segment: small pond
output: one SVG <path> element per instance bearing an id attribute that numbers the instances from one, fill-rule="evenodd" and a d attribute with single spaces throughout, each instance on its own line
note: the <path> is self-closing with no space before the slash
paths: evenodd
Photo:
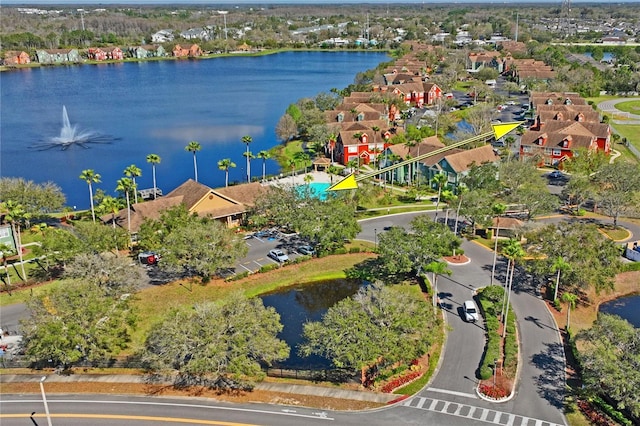
<path id="1" fill-rule="evenodd" d="M 600 306 L 599 311 L 604 313 L 616 315 L 626 320 L 637 328 L 640 328 L 640 294 L 621 298 L 601 304 Z"/>
<path id="2" fill-rule="evenodd" d="M 283 340 L 291 347 L 290 358 L 273 365 L 276 367 L 296 369 L 325 369 L 332 368 L 331 362 L 325 358 L 315 355 L 305 358 L 298 356 L 296 347 L 301 343 L 304 323 L 308 321 L 319 321 L 327 310 L 341 300 L 350 297 L 355 294 L 362 285 L 361 281 L 342 279 L 306 284 L 302 284 L 281 289 L 277 292 L 264 295 L 261 298 L 265 306 L 271 306 L 280 314 L 282 323 L 284 327 L 278 337 Z"/>

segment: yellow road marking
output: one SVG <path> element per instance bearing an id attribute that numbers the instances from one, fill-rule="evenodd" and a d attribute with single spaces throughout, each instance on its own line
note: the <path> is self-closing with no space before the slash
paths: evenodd
<path id="1" fill-rule="evenodd" d="M 206 420 L 183 418 L 174 418 L 150 416 L 109 415 L 93 414 L 58 414 L 50 414 L 50 418 L 67 418 L 90 419 L 120 420 L 141 421 L 168 422 L 205 425 L 228 426 L 257 426 L 253 424 L 230 422 L 210 420 Z M 17 418 L 27 418 L 32 417 L 28 414 L 23 414 L 0 414 L 0 419 Z M 46 414 L 35 414 L 33 418 L 45 418 Z"/>

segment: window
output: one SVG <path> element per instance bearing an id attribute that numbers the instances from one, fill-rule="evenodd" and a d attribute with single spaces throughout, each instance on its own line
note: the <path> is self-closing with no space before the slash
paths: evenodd
<path id="1" fill-rule="evenodd" d="M 544 155 L 551 155 L 552 151 L 550 148 L 545 148 L 544 151 Z"/>
<path id="2" fill-rule="evenodd" d="M 358 147 L 354 145 L 352 145 L 347 147 L 347 152 L 350 153 L 357 153 L 358 151 Z"/>
<path id="3" fill-rule="evenodd" d="M 522 148 L 524 153 L 530 153 L 532 150 L 530 146 L 523 146 Z"/>
<path id="4" fill-rule="evenodd" d="M 552 155 L 555 156 L 560 156 L 562 154 L 562 150 L 560 149 L 553 149 Z"/>

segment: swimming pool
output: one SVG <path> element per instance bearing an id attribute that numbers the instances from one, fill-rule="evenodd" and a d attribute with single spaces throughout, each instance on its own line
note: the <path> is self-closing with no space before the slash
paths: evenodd
<path id="1" fill-rule="evenodd" d="M 297 190 L 301 195 L 308 189 L 310 192 L 311 196 L 318 198 L 321 200 L 326 200 L 328 192 L 327 190 L 331 185 L 330 183 L 316 182 L 310 182 L 310 183 L 296 186 Z"/>

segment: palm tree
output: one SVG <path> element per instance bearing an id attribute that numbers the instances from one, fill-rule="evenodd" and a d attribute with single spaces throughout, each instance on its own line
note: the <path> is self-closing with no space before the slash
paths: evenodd
<path id="1" fill-rule="evenodd" d="M 247 158 L 247 164 L 249 165 L 249 169 L 247 170 L 250 170 L 250 160 L 255 157 L 252 152 L 248 151 L 247 151 L 242 154 L 242 155 Z M 247 175 L 248 182 L 251 182 L 250 171 L 249 171 Z"/>
<path id="2" fill-rule="evenodd" d="M 500 221 L 500 217 L 505 213 L 506 209 L 506 205 L 501 203 L 497 203 L 492 206 L 493 213 L 496 218 L 496 229 L 494 237 L 495 241 L 492 271 L 490 285 L 493 285 L 493 282 L 495 274 L 496 262 L 497 262 L 498 242 Z"/>
<path id="3" fill-rule="evenodd" d="M 131 234 L 130 201 L 130 196 L 129 194 L 132 189 L 135 190 L 135 187 L 131 179 L 127 178 L 122 178 L 117 181 L 116 191 L 124 193 L 126 199 L 127 211 L 127 227 L 129 234 Z"/>
<path id="4" fill-rule="evenodd" d="M 570 293 L 564 293 L 562 296 L 562 300 L 568 304 L 567 317 L 567 321 L 566 330 L 569 330 L 570 326 L 570 313 L 572 308 L 575 308 L 578 301 L 578 296 L 574 294 Z"/>
<path id="5" fill-rule="evenodd" d="M 16 239 L 16 247 L 21 265 L 23 280 L 27 279 L 26 271 L 24 265 L 22 252 L 21 233 L 20 225 L 21 221 L 27 221 L 31 216 L 29 212 L 28 214 L 22 205 L 10 200 L 0 203 L 0 210 L 5 212 L 4 219 L 10 223 Z"/>
<path id="6" fill-rule="evenodd" d="M 297 163 L 295 159 L 290 159 L 289 162 L 289 166 L 290 166 L 292 171 L 291 174 L 292 180 L 292 184 L 295 184 L 295 180 L 294 175 L 295 177 L 295 171 Z"/>
<path id="7" fill-rule="evenodd" d="M 121 202 L 116 197 L 106 196 L 102 201 L 99 207 L 102 210 L 107 213 L 111 213 L 112 217 L 112 224 L 114 232 L 115 247 L 116 253 L 118 252 L 117 239 L 117 234 L 115 233 L 116 227 L 116 215 L 121 208 Z"/>
<path id="8" fill-rule="evenodd" d="M 232 160 L 228 158 L 218 161 L 217 165 L 220 170 L 225 171 L 225 187 L 229 186 L 228 185 L 228 181 L 229 169 L 237 167 L 235 163 L 231 161 Z"/>
<path id="9" fill-rule="evenodd" d="M 134 194 L 134 203 L 138 204 L 138 194 L 136 181 L 136 177 L 137 177 L 141 176 L 142 172 L 140 168 L 139 168 L 133 164 L 129 165 L 124 171 L 125 176 L 131 178 L 134 188 L 136 188 Z"/>
<path id="10" fill-rule="evenodd" d="M 436 184 L 438 188 L 438 193 L 436 206 L 435 213 L 435 219 L 437 219 L 438 211 L 438 209 L 441 197 L 442 189 L 447 182 L 447 175 L 444 173 L 438 173 L 432 178 L 432 182 Z"/>
<path id="11" fill-rule="evenodd" d="M 552 271 L 556 271 L 557 273 L 553 301 L 555 302 L 557 298 L 560 281 L 560 276 L 561 272 L 567 270 L 570 265 L 566 262 L 562 256 L 557 256 L 553 263 L 551 267 Z"/>
<path id="12" fill-rule="evenodd" d="M 299 151 L 294 154 L 294 158 L 296 162 L 300 162 L 303 164 L 304 168 L 304 172 L 307 173 L 307 166 L 310 159 L 310 157 L 306 152 L 302 151 Z"/>
<path id="13" fill-rule="evenodd" d="M 95 215 L 93 195 L 92 184 L 101 182 L 101 175 L 96 173 L 93 169 L 86 169 L 81 172 L 81 175 L 78 177 L 87 183 L 89 188 L 90 200 L 90 204 L 93 222 L 95 222 Z"/>
<path id="14" fill-rule="evenodd" d="M 154 190 L 153 195 L 153 199 L 156 199 L 157 195 L 156 173 L 156 169 L 155 166 L 161 162 L 161 158 L 159 155 L 155 154 L 150 154 L 146 156 L 146 161 L 152 165 L 152 170 L 153 188 Z"/>
<path id="15" fill-rule="evenodd" d="M 246 150 L 245 157 L 246 155 L 247 178 L 247 182 L 250 182 L 250 161 L 249 144 L 252 143 L 252 137 L 247 135 L 242 137 L 242 141 L 246 146 Z"/>
<path id="16" fill-rule="evenodd" d="M 503 253 L 509 260 L 511 267 L 511 274 L 507 273 L 508 277 L 508 283 L 506 295 L 503 311 L 504 326 L 503 329 L 503 339 L 506 334 L 508 313 L 510 302 L 510 297 L 516 261 L 524 257 L 525 253 L 519 241 L 512 238 L 504 245 Z"/>
<path id="17" fill-rule="evenodd" d="M 201 150 L 201 146 L 198 142 L 194 141 L 191 141 L 185 148 L 186 151 L 194 153 L 193 154 L 194 172 L 195 177 L 194 179 L 197 183 L 198 181 L 198 173 L 196 156 L 196 152 L 200 151 Z"/>
<path id="18" fill-rule="evenodd" d="M 444 189 L 442 192 L 441 196 L 442 200 L 446 205 L 444 224 L 448 226 L 449 211 L 450 209 L 451 204 L 456 201 L 457 197 L 454 193 L 454 192 L 448 189 Z"/>
<path id="19" fill-rule="evenodd" d="M 434 288 L 433 289 L 433 306 L 435 307 L 437 303 L 438 295 L 437 286 L 437 282 L 438 276 L 444 274 L 451 275 L 452 271 L 448 267 L 446 263 L 441 261 L 435 261 L 428 264 L 425 268 L 425 272 L 432 272 L 432 279 Z"/>
<path id="20" fill-rule="evenodd" d="M 262 159 L 262 181 L 266 180 L 265 179 L 266 173 L 266 160 L 270 158 L 271 158 L 271 154 L 267 151 L 263 150 L 258 153 L 256 157 L 260 159 Z"/>
<path id="21" fill-rule="evenodd" d="M 464 184 L 460 183 L 457 188 L 458 204 L 458 206 L 456 210 L 456 217 L 454 229 L 454 234 L 458 235 L 457 234 L 458 225 L 459 219 L 459 214 L 461 207 L 463 196 L 469 191 L 468 187 Z"/>

